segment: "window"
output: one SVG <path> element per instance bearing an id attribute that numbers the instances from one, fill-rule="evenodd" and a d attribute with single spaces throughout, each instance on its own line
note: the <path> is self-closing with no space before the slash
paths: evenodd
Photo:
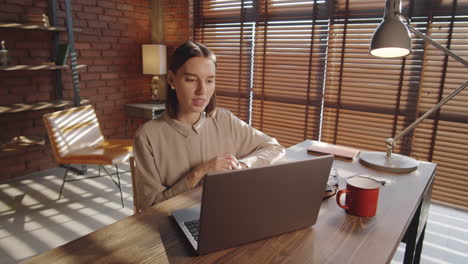
<path id="1" fill-rule="evenodd" d="M 217 97 L 220 106 L 228 109 L 257 128 L 276 138 L 286 147 L 306 139 L 312 139 L 369 150 L 385 151 L 384 139 L 395 135 L 432 107 L 439 100 L 461 85 L 468 77 L 467 68 L 417 37 L 413 37 L 412 55 L 398 59 L 382 59 L 367 54 L 371 37 L 382 18 L 385 0 L 360 1 L 356 0 L 320 0 L 302 1 L 266 0 L 250 1 L 206 0 L 195 3 L 195 40 L 204 43 L 214 51 L 218 58 L 217 85 Z M 438 163 L 438 169 L 433 194 L 434 199 L 468 207 L 468 161 L 468 90 L 464 90 L 436 114 L 427 119 L 406 137 L 399 141 L 395 152 Z M 461 56 L 468 57 L 468 0 L 417 1 L 403 1 L 403 13 L 409 17 L 412 25 Z"/>

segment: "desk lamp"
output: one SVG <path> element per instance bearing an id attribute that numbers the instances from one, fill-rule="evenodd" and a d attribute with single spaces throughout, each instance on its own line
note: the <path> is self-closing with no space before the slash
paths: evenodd
<path id="1" fill-rule="evenodd" d="M 158 44 L 149 44 L 145 45 L 142 45 L 143 74 L 149 74 L 153 75 L 151 83 L 151 90 L 152 100 L 159 102 L 159 76 L 157 75 L 162 75 L 167 73 L 166 62 L 166 46 Z"/>
<path id="2" fill-rule="evenodd" d="M 389 58 L 403 57 L 411 53 L 411 42 L 410 31 L 425 41 L 466 66 L 468 66 L 468 62 L 433 40 L 429 37 L 412 27 L 407 20 L 401 13 L 401 4 L 400 0 L 387 0 L 383 20 L 375 32 L 372 39 L 370 47 L 370 54 L 378 57 Z M 404 172 L 408 173 L 414 171 L 418 168 L 418 162 L 410 157 L 393 153 L 396 142 L 429 116 L 450 100 L 468 86 L 468 81 L 465 81 L 462 85 L 435 105 L 427 112 L 420 117 L 393 138 L 389 138 L 385 140 L 387 148 L 387 152 L 362 152 L 359 157 L 361 163 L 371 168 L 391 172 Z"/>

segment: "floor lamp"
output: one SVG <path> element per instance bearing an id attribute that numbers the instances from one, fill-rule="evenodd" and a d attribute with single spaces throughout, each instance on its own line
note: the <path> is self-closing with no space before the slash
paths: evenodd
<path id="1" fill-rule="evenodd" d="M 402 57 L 411 53 L 411 40 L 410 31 L 427 42 L 464 65 L 468 67 L 468 62 L 451 51 L 417 30 L 410 25 L 407 20 L 401 13 L 401 4 L 400 0 L 387 0 L 383 20 L 375 32 L 372 39 L 370 49 L 370 54 L 378 57 L 389 58 Z M 387 148 L 387 152 L 371 152 L 365 151 L 360 154 L 359 159 L 361 163 L 371 168 L 391 172 L 403 172 L 408 173 L 417 170 L 418 166 L 418 162 L 414 159 L 410 157 L 393 153 L 396 142 L 429 116 L 450 100 L 468 86 L 468 81 L 465 81 L 462 85 L 434 106 L 393 138 L 389 138 L 385 140 Z"/>

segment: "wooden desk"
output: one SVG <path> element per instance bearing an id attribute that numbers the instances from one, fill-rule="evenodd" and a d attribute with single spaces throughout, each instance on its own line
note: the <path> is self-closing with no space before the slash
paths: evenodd
<path id="1" fill-rule="evenodd" d="M 190 246 L 170 215 L 171 211 L 199 204 L 202 191 L 198 188 L 157 205 L 138 215 L 131 216 L 29 260 L 27 263 L 102 263 L 190 263 L 194 262 L 203 263 L 275 263 L 279 262 L 290 263 L 389 263 L 405 233 L 409 245 L 413 245 L 412 256 L 416 245 L 417 238 L 423 238 L 425 223 L 424 206 L 428 205 L 436 164 L 421 161 L 418 171 L 408 174 L 385 174 L 368 169 L 357 162 L 347 162 L 335 160 L 333 167 L 337 168 L 340 187 L 344 188 L 346 178 L 357 174 L 370 176 L 379 180 L 386 180 L 387 184 L 381 188 L 377 216 L 369 219 L 349 215 L 337 206 L 334 197 L 323 202 L 316 225 L 312 227 L 244 245 L 239 247 L 215 252 L 201 257 L 195 256 Z M 306 159 L 312 157 L 305 152 L 310 141 L 306 141 L 288 149 L 284 161 Z"/>

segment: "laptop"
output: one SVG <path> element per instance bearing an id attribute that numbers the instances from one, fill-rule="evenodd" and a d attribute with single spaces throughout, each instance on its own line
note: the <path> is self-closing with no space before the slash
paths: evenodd
<path id="1" fill-rule="evenodd" d="M 197 253 L 203 255 L 215 251 L 236 246 L 312 226 L 316 223 L 323 196 L 333 161 L 333 155 L 327 155 L 306 160 L 210 174 L 205 176 L 203 188 L 201 205 L 172 212 L 173 217 Z"/>

